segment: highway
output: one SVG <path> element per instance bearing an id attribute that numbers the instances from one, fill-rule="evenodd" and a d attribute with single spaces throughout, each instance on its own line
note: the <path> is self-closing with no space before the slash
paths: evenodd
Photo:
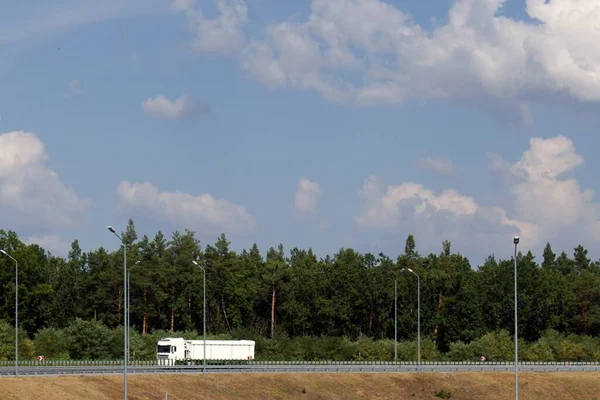
<path id="1" fill-rule="evenodd" d="M 207 373 L 327 373 L 418 373 L 416 364 L 403 364 L 393 365 L 393 363 L 380 365 L 366 364 L 310 364 L 276 363 L 278 364 L 236 365 L 207 365 L 206 369 Z M 123 374 L 123 366 L 31 366 L 19 368 L 19 376 L 48 376 L 71 375 L 92 375 Z M 479 363 L 467 364 L 457 363 L 433 364 L 421 365 L 421 372 L 447 373 L 452 372 L 514 372 L 514 364 L 508 363 L 499 363 L 493 364 Z M 563 364 L 551 363 L 525 364 L 519 366 L 520 372 L 600 372 L 600 363 L 575 363 Z M 130 366 L 127 371 L 131 374 L 197 374 L 202 373 L 202 365 L 190 366 L 185 365 L 177 366 L 167 366 L 149 365 L 147 366 Z M 0 367 L 0 376 L 6 377 L 14 376 L 14 368 L 8 367 Z"/>

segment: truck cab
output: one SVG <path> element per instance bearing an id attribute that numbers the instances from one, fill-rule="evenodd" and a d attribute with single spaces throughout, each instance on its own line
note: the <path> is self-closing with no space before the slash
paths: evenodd
<path id="1" fill-rule="evenodd" d="M 158 341 L 156 349 L 157 359 L 159 364 L 170 365 L 174 365 L 176 360 L 185 360 L 186 356 L 185 351 L 186 351 L 185 340 L 182 338 L 163 338 Z"/>

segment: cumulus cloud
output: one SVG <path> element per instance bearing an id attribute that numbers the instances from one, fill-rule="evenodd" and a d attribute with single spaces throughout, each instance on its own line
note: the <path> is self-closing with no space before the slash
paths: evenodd
<path id="1" fill-rule="evenodd" d="M 446 158 L 438 157 L 426 157 L 419 160 L 418 164 L 420 168 L 431 171 L 443 176 L 454 176 L 454 166 L 451 160 Z"/>
<path id="2" fill-rule="evenodd" d="M 397 185 L 388 185 L 385 189 L 377 176 L 372 175 L 365 181 L 359 196 L 364 202 L 361 212 L 355 219 L 356 226 L 364 230 L 387 232 L 388 236 L 393 232 L 412 233 L 418 237 L 421 244 L 425 243 L 424 248 L 431 249 L 439 246 L 442 241 L 447 239 L 460 246 L 468 246 L 471 250 L 475 243 L 477 248 L 486 248 L 490 243 L 499 242 L 518 234 L 523 238 L 522 245 L 529 246 L 536 244 L 540 236 L 539 228 L 535 224 L 507 217 L 507 211 L 500 207 L 478 204 L 473 197 L 463 195 L 452 189 L 448 189 L 436 194 L 422 185 L 410 182 Z M 390 238 L 382 238 L 388 242 Z"/>
<path id="3" fill-rule="evenodd" d="M 307 214 L 315 214 L 317 209 L 319 199 L 321 195 L 321 190 L 319 184 L 306 178 L 301 178 L 298 183 L 295 198 L 295 209 Z"/>
<path id="4" fill-rule="evenodd" d="M 247 7 L 243 0 L 216 0 L 217 16 L 212 19 L 206 18 L 203 12 L 200 8 L 195 7 L 194 1 L 188 0 L 174 0 L 173 7 L 176 11 L 185 12 L 190 29 L 195 35 L 192 45 L 194 49 L 200 52 L 215 52 L 226 53 L 239 48 L 242 45 L 244 37 L 242 29 L 247 19 Z"/>
<path id="5" fill-rule="evenodd" d="M 589 189 L 582 189 L 576 179 L 566 175 L 584 164 L 584 159 L 576 151 L 573 142 L 564 136 L 560 136 L 548 139 L 534 138 L 530 139 L 530 147 L 516 163 L 512 164 L 503 161 L 501 157 L 496 154 L 495 159 L 505 169 L 500 169 L 501 173 L 510 175 L 509 187 L 515 202 L 515 213 L 517 218 L 531 221 L 541 227 L 546 235 L 552 236 L 564 232 L 582 233 L 589 237 L 600 239 L 599 206 L 594 200 L 594 192 Z"/>
<path id="6" fill-rule="evenodd" d="M 68 256 L 69 251 L 71 247 L 71 243 L 67 242 L 57 235 L 45 235 L 41 236 L 32 236 L 28 237 L 23 241 L 27 244 L 36 244 L 43 248 L 44 250 L 49 251 L 52 255 L 57 256 L 64 257 Z"/>
<path id="7" fill-rule="evenodd" d="M 595 42 L 600 23 L 600 9 L 597 0 L 526 0 L 526 13 L 535 21 L 529 22 L 519 21 L 498 14 L 505 0 L 455 0 L 449 11 L 447 23 L 428 31 L 415 23 L 407 13 L 383 0 L 312 0 L 310 14 L 304 22 L 294 19 L 268 26 L 265 39 L 252 41 L 243 51 L 242 67 L 254 77 L 272 87 L 287 86 L 317 91 L 331 101 L 365 105 L 398 104 L 414 98 L 456 100 L 502 114 L 516 115 L 521 122 L 530 120 L 528 103 L 565 98 L 581 102 L 596 102 L 600 100 L 600 50 Z"/>
<path id="8" fill-rule="evenodd" d="M 0 202 L 5 210 L 15 210 L 37 225 L 41 223 L 51 226 L 62 227 L 73 226 L 91 206 L 91 200 L 80 198 L 73 190 L 62 183 L 57 173 L 45 166 L 49 158 L 43 143 L 35 134 L 21 131 L 14 131 L 0 134 Z M 8 214 L 3 217 L 8 218 Z"/>
<path id="9" fill-rule="evenodd" d="M 441 194 L 436 194 L 422 185 L 410 182 L 397 185 L 388 185 L 385 194 L 377 176 L 371 175 L 365 182 L 359 195 L 365 202 L 362 212 L 355 220 L 359 226 L 364 227 L 389 228 L 397 225 L 403 208 L 414 214 L 426 214 L 439 212 L 446 213 L 450 216 L 459 216 L 474 215 L 478 210 L 478 206 L 472 197 L 461 195 L 452 189 L 444 190 Z"/>
<path id="10" fill-rule="evenodd" d="M 148 114 L 160 119 L 181 119 L 190 117 L 196 115 L 210 112 L 210 107 L 206 104 L 198 102 L 185 95 L 177 98 L 173 102 L 162 95 L 160 95 L 153 98 L 149 98 L 142 103 L 143 110 Z"/>
<path id="11" fill-rule="evenodd" d="M 222 199 L 218 199 L 207 193 L 197 196 L 178 191 L 172 192 L 161 191 L 150 182 L 138 183 L 131 183 L 124 181 L 118 185 L 117 193 L 120 202 L 123 207 L 140 210 L 152 216 L 181 228 L 190 228 L 206 234 L 219 234 L 223 232 L 227 234 L 245 234 L 251 232 L 256 227 L 256 219 L 248 213 L 245 207 Z"/>
<path id="12" fill-rule="evenodd" d="M 493 247 L 513 234 L 522 236 L 521 244 L 529 249 L 543 245 L 545 241 L 564 240 L 586 242 L 600 240 L 600 204 L 596 201 L 592 190 L 580 187 L 579 182 L 569 174 L 584 164 L 584 159 L 578 154 L 572 141 L 562 135 L 550 139 L 530 138 L 530 146 L 515 163 L 506 162 L 499 154 L 489 154 L 493 171 L 502 176 L 511 198 L 502 206 L 478 203 L 473 197 L 461 194 L 450 188 L 437 194 L 421 185 L 409 182 L 384 188 L 376 176 L 368 177 L 359 195 L 365 203 L 355 221 L 358 227 L 385 231 L 401 229 L 419 233 L 428 240 L 439 241 L 446 238 L 464 241 L 471 249 L 474 242 L 481 248 Z"/>

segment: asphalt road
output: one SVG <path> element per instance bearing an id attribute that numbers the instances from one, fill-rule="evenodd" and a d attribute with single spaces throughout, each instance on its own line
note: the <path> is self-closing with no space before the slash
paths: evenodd
<path id="1" fill-rule="evenodd" d="M 318 364 L 310 365 L 279 364 L 275 365 L 207 365 L 206 373 L 258 373 L 262 372 L 277 373 L 311 372 L 324 373 L 357 373 L 361 372 L 378 373 L 391 373 L 395 372 L 414 373 L 419 371 L 416 365 L 350 365 Z M 19 376 L 90 375 L 115 374 L 123 374 L 123 366 L 92 366 L 62 367 L 35 366 L 31 367 L 19 367 Z M 421 365 L 421 371 L 441 373 L 454 372 L 514 372 L 514 365 L 508 364 L 447 364 L 443 365 Z M 600 372 L 600 364 L 573 363 L 568 365 L 544 364 L 528 364 L 519 366 L 519 372 Z M 197 374 L 202 373 L 202 365 L 198 366 L 130 366 L 127 371 L 131 374 L 175 374 L 190 373 Z M 8 367 L 0 367 L 0 376 L 9 377 L 15 374 L 14 368 Z"/>

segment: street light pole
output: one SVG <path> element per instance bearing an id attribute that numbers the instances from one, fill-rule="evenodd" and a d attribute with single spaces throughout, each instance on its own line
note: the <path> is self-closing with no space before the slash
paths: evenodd
<path id="1" fill-rule="evenodd" d="M 0 248 L 0 252 L 11 259 L 15 262 L 15 376 L 18 376 L 18 263 L 16 259 L 11 256 L 4 250 Z"/>
<path id="2" fill-rule="evenodd" d="M 418 281 L 418 372 L 422 371 L 421 370 L 421 345 L 420 324 L 420 276 L 413 271 L 412 269 L 408 268 L 403 268 L 400 272 L 408 271 L 417 277 Z"/>
<path id="3" fill-rule="evenodd" d="M 128 398 L 128 331 L 128 300 L 127 291 L 128 287 L 127 282 L 128 282 L 127 278 L 126 249 L 126 244 L 122 238 L 116 233 L 115 229 L 111 226 L 107 226 L 107 229 L 117 237 L 121 242 L 123 246 L 124 252 L 124 280 L 123 284 L 124 298 L 124 399 L 127 400 Z"/>
<path id="4" fill-rule="evenodd" d="M 420 323 L 420 276 L 415 273 L 411 270 L 410 270 L 413 274 L 417 276 L 418 282 L 418 371 L 421 372 L 421 344 Z"/>
<path id="5" fill-rule="evenodd" d="M 397 276 L 395 279 L 395 322 L 394 324 L 395 328 L 395 332 L 394 351 L 394 359 L 395 365 L 397 362 Z"/>
<path id="6" fill-rule="evenodd" d="M 129 320 L 129 315 L 127 315 L 127 361 L 129 362 L 130 359 L 129 354 L 130 354 L 129 347 L 129 343 L 130 339 L 129 330 L 130 325 Z M 130 271 L 128 271 L 127 284 L 127 304 L 129 304 L 130 281 Z"/>
<path id="7" fill-rule="evenodd" d="M 514 251 L 514 298 L 515 330 L 514 336 L 515 358 L 515 399 L 518 400 L 518 315 L 517 311 L 518 307 L 517 292 L 517 246 L 519 242 L 519 237 L 515 236 L 513 241 L 515 246 Z"/>
<path id="8" fill-rule="evenodd" d="M 203 376 L 206 372 L 206 272 L 205 267 L 202 266 L 194 260 L 192 263 L 200 268 L 203 272 Z"/>

